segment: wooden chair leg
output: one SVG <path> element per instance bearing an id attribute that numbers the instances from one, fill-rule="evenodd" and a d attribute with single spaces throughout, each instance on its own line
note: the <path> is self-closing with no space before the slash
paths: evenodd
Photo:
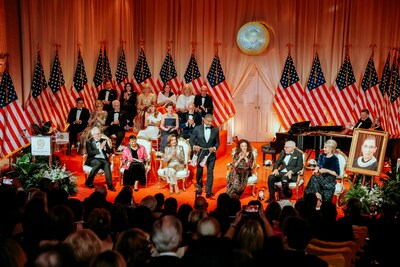
<path id="1" fill-rule="evenodd" d="M 182 179 L 182 190 L 185 191 L 186 191 L 185 184 L 185 180 L 187 179 Z"/>
<path id="2" fill-rule="evenodd" d="M 252 196 L 255 197 L 255 184 L 253 184 L 252 187 Z"/>

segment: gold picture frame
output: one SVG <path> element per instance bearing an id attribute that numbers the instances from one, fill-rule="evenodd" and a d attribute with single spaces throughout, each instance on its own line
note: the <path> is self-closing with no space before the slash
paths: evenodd
<path id="1" fill-rule="evenodd" d="M 263 23 L 257 22 L 250 22 L 243 25 L 239 30 L 237 36 L 237 44 L 240 50 L 244 53 L 248 55 L 259 55 L 267 49 L 270 39 L 269 33 L 267 27 Z"/>
<path id="2" fill-rule="evenodd" d="M 355 129 L 353 133 L 353 137 L 351 145 L 348 159 L 347 170 L 351 172 L 365 175 L 374 176 L 378 176 L 381 174 L 388 140 L 388 132 L 363 129 Z"/>

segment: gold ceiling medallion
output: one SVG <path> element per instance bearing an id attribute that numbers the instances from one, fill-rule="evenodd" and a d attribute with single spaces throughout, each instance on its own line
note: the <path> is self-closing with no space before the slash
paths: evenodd
<path id="1" fill-rule="evenodd" d="M 257 22 L 250 22 L 243 25 L 238 32 L 237 37 L 237 43 L 240 50 L 244 53 L 248 55 L 256 55 L 260 54 L 265 51 L 268 46 L 270 38 L 269 37 L 269 33 L 265 25 L 261 23 Z"/>

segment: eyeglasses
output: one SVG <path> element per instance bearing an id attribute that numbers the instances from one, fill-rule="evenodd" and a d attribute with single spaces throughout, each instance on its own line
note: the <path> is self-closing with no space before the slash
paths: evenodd
<path id="1" fill-rule="evenodd" d="M 373 146 L 370 146 L 364 145 L 361 147 L 368 149 L 374 149 L 377 147 Z"/>

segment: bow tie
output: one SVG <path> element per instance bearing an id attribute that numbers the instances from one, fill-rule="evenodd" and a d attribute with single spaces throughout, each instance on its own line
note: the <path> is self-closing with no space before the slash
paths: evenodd
<path id="1" fill-rule="evenodd" d="M 83 109 L 78 108 L 77 110 L 81 111 Z"/>
<path id="2" fill-rule="evenodd" d="M 100 140 L 96 140 L 96 143 L 100 143 Z"/>
<path id="3" fill-rule="evenodd" d="M 206 126 L 205 129 L 211 129 L 213 127 L 210 127 Z"/>
<path id="4" fill-rule="evenodd" d="M 294 153 L 290 153 L 286 154 L 286 155 L 290 156 Z"/>
<path id="5" fill-rule="evenodd" d="M 116 114 L 117 114 L 121 113 L 118 111 L 113 112 Z"/>

